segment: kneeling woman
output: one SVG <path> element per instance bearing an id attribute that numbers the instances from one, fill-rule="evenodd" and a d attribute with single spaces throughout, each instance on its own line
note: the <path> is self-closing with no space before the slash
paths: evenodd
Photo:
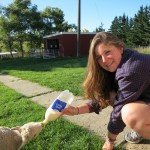
<path id="1" fill-rule="evenodd" d="M 91 103 L 85 104 L 81 106 L 75 107 L 70 107 L 63 110 L 63 114 L 70 115 L 80 114 L 94 112 L 99 113 L 101 110 L 109 105 L 113 105 L 113 110 L 111 114 L 109 123 L 108 124 L 108 132 L 106 140 L 103 147 L 103 150 L 113 150 L 114 142 L 118 134 L 123 131 L 124 127 L 127 126 L 135 132 L 128 133 L 125 137 L 126 140 L 132 143 L 138 143 L 142 139 L 141 136 L 147 139 L 150 139 L 150 116 L 149 118 L 150 110 L 150 61 L 150 55 L 146 54 L 139 53 L 136 51 L 128 49 L 124 49 L 124 45 L 122 41 L 114 35 L 110 33 L 105 32 L 101 32 L 96 34 L 92 41 L 90 48 L 87 69 L 86 77 L 84 83 L 84 90 L 86 98 L 91 99 Z"/>

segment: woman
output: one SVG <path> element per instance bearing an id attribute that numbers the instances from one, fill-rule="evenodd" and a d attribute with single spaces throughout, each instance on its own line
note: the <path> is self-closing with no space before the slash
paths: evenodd
<path id="1" fill-rule="evenodd" d="M 90 48 L 87 69 L 86 77 L 83 85 L 84 89 L 85 97 L 92 100 L 91 103 L 85 104 L 81 106 L 75 107 L 70 107 L 63 110 L 63 114 L 69 115 L 73 115 L 94 112 L 99 113 L 101 110 L 109 105 L 113 105 L 113 110 L 111 114 L 109 123 L 108 124 L 108 131 L 107 135 L 106 140 L 103 146 L 103 150 L 112 150 L 116 139 L 118 134 L 123 131 L 124 127 L 127 126 L 136 131 L 125 136 L 126 140 L 134 142 L 134 138 L 139 140 L 141 140 L 141 136 L 145 138 L 150 139 L 150 118 L 148 114 L 150 114 L 150 55 L 142 54 L 132 50 L 124 49 L 124 45 L 122 41 L 116 36 L 106 32 L 101 32 L 96 34 L 92 41 Z M 134 137 L 132 136 L 134 133 Z"/>

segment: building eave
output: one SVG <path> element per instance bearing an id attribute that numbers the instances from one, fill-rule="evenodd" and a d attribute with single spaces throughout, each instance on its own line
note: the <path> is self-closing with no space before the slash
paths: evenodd
<path id="1" fill-rule="evenodd" d="M 68 34 L 67 35 L 71 34 L 69 35 L 73 34 L 77 34 L 77 32 L 58 32 L 60 33 L 56 33 L 49 35 L 43 36 L 43 38 L 48 38 L 57 36 L 62 35 Z M 84 35 L 89 34 L 96 34 L 96 32 L 82 32 L 79 34 L 86 34 Z"/>

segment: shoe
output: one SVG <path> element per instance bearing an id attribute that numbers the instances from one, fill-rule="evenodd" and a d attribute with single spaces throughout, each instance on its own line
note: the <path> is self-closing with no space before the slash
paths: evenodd
<path id="1" fill-rule="evenodd" d="M 134 144 L 136 144 L 142 141 L 143 139 L 142 135 L 141 137 L 137 132 L 134 131 L 130 131 L 132 132 L 127 133 L 124 137 L 127 142 Z"/>

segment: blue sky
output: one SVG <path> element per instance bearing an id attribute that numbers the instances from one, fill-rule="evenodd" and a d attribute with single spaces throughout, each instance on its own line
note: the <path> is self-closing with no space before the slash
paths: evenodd
<path id="1" fill-rule="evenodd" d="M 93 31 L 103 23 L 103 28 L 107 31 L 109 28 L 113 20 L 116 16 L 121 16 L 125 13 L 129 18 L 133 18 L 134 16 L 138 11 L 143 4 L 144 8 L 147 4 L 148 7 L 150 4 L 150 0 L 81 0 L 81 29 L 87 29 L 91 32 Z M 65 21 L 68 21 L 69 25 L 73 23 L 77 25 L 78 15 L 78 0 L 31 0 L 31 4 L 35 4 L 38 6 L 38 10 L 44 10 L 47 6 L 60 8 L 63 11 L 64 15 Z M 0 5 L 5 6 L 6 6 L 14 1 L 12 0 L 4 0 L 0 2 Z"/>

